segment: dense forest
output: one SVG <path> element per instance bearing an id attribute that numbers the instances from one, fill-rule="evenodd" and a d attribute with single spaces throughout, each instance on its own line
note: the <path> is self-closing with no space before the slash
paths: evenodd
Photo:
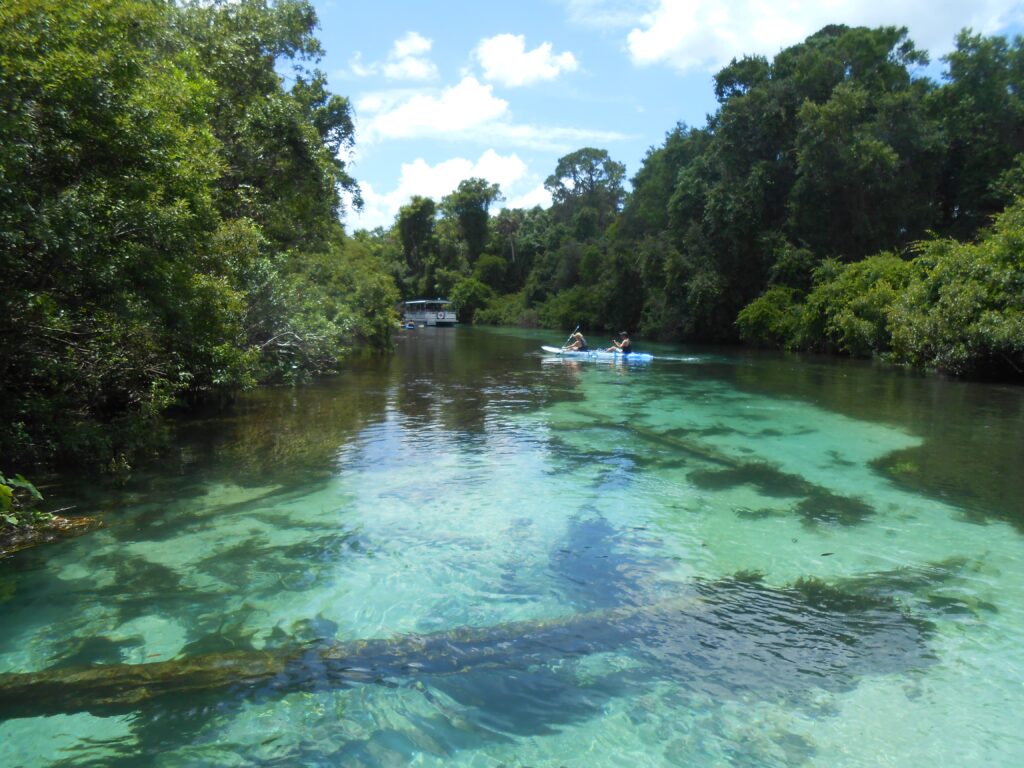
<path id="1" fill-rule="evenodd" d="M 397 293 L 391 278 L 364 246 L 346 236 L 340 220 L 342 190 L 358 191 L 339 155 L 354 139 L 350 103 L 327 90 L 325 76 L 314 67 L 320 52 L 313 9 L 304 1 L 218 3 L 145 0 L 7 0 L 0 10 L 0 332 L 5 350 L 0 365 L 0 451 L 6 472 L 34 465 L 84 463 L 119 470 L 158 446 L 161 418 L 169 408 L 224 401 L 240 388 L 333 370 L 354 346 L 388 347 Z"/>
<path id="2" fill-rule="evenodd" d="M 417 196 L 402 207 L 391 228 L 345 233 L 342 199 L 361 201 L 344 159 L 356 139 L 349 100 L 330 93 L 318 63 L 317 19 L 308 1 L 8 0 L 0 10 L 0 330 L 5 343 L 0 373 L 0 453 L 6 470 L 84 463 L 119 471 L 158 446 L 162 416 L 171 408 L 224 402 L 241 389 L 334 371 L 354 349 L 388 349 L 399 298 L 446 296 L 457 302 L 463 322 L 609 331 L 628 327 L 642 337 L 678 341 L 736 342 L 864 355 L 960 374 L 1024 378 L 1024 53 L 1021 41 L 961 32 L 939 83 L 921 74 L 929 61 L 902 29 L 831 26 L 773 57 L 737 58 L 713 77 L 719 107 L 703 127 L 674 126 L 632 177 L 603 149 L 585 147 L 563 156 L 545 182 L 554 202 L 549 209 L 501 209 L 502 190 L 483 179 L 468 179 L 439 201 Z"/>
<path id="3" fill-rule="evenodd" d="M 490 211 L 501 190 L 480 180 L 469 180 L 439 203 L 418 197 L 403 207 L 392 229 L 358 235 L 381 255 L 404 294 L 449 295 L 460 304 L 463 320 L 606 331 L 629 327 L 645 337 L 679 341 L 736 342 L 887 358 L 956 374 L 1024 378 L 1024 207 L 1016 200 L 1024 190 L 1024 52 L 1021 41 L 962 32 L 947 58 L 941 85 L 920 74 L 929 62 L 903 29 L 830 26 L 769 60 L 757 55 L 734 60 L 713 77 L 719 108 L 700 129 L 678 124 L 646 157 L 626 192 L 624 167 L 599 148 L 584 148 L 562 157 L 546 183 L 554 204 L 548 209 Z"/>

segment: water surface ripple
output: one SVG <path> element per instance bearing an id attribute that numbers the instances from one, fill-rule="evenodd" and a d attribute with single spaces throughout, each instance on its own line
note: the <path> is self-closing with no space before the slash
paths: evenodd
<path id="1" fill-rule="evenodd" d="M 542 332 L 459 329 L 408 331 L 389 358 L 356 362 L 342 375 L 303 387 L 250 393 L 232 411 L 183 421 L 171 454 L 115 490 L 80 481 L 78 506 L 104 516 L 108 526 L 85 537 L 0 560 L 0 764 L 15 766 L 720 766 L 1013 766 L 1023 764 L 1024 637 L 1024 392 L 915 375 L 856 362 L 645 345 L 657 358 L 643 367 L 544 358 Z"/>

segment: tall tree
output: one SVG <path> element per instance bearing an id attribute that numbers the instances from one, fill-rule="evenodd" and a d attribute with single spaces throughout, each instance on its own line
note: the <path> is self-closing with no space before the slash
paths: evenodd
<path id="1" fill-rule="evenodd" d="M 248 217 L 259 223 L 272 243 L 283 249 L 317 243 L 325 248 L 341 206 L 339 191 L 349 191 L 358 203 L 358 188 L 338 154 L 353 142 L 354 130 L 348 99 L 328 94 L 323 73 L 311 68 L 323 52 L 315 36 L 316 14 L 309 0 L 216 0 L 188 0 L 186 11 L 177 16 L 183 37 L 217 87 L 209 117 L 225 158 L 225 171 L 219 182 L 218 206 L 225 218 Z M 291 63 L 295 82 L 289 92 L 276 68 L 282 63 Z"/>
<path id="2" fill-rule="evenodd" d="M 416 290 L 428 290 L 433 286 L 422 283 L 426 270 L 430 266 L 437 249 L 435 233 L 437 207 L 432 199 L 420 196 L 414 196 L 409 203 L 400 209 L 397 219 L 397 226 L 405 260 L 410 272 L 411 281 Z"/>
<path id="3" fill-rule="evenodd" d="M 327 93 L 322 75 L 303 66 L 319 53 L 312 7 L 302 0 L 173 3 L 160 0 L 9 0 L 0 12 L 0 263 L 0 331 L 5 343 L 0 368 L 0 455 L 9 461 L 81 460 L 122 465 L 159 430 L 152 429 L 162 411 L 175 401 L 224 398 L 257 379 L 334 367 L 352 337 L 388 344 L 393 287 L 378 261 L 351 256 L 338 218 L 340 189 L 353 184 L 336 156 L 353 138 L 347 101 Z M 297 61 L 296 82 L 289 92 L 275 69 Z"/>
<path id="4" fill-rule="evenodd" d="M 955 50 L 943 59 L 947 65 L 944 85 L 933 94 L 932 105 L 948 136 L 948 150 L 942 172 L 940 199 L 944 230 L 961 237 L 971 235 L 1009 202 L 1008 194 L 995 182 L 1024 153 L 1024 39 L 1018 36 L 1010 43 L 1002 36 L 984 37 L 964 29 L 957 37 Z"/>
<path id="5" fill-rule="evenodd" d="M 0 329 L 5 344 L 0 370 L 0 455 L 28 460 L 50 459 L 79 451 L 108 457 L 117 441 L 108 425 L 116 421 L 129 431 L 164 407 L 188 380 L 219 378 L 237 384 L 244 376 L 243 356 L 238 348 L 240 303 L 228 284 L 206 271 L 200 257 L 217 219 L 210 188 L 221 171 L 217 143 L 204 120 L 214 89 L 188 56 L 173 51 L 173 7 L 144 0 L 85 0 L 71 4 L 56 0 L 11 0 L 0 13 L 2 141 L 0 145 Z"/>
<path id="6" fill-rule="evenodd" d="M 665 146 L 679 164 L 673 192 L 667 203 L 667 226 L 679 257 L 671 262 L 680 270 L 682 290 L 660 302 L 663 318 L 683 318 L 682 333 L 734 339 L 733 318 L 766 287 L 775 262 L 799 246 L 809 247 L 820 259 L 830 254 L 853 257 L 921 235 L 935 219 L 930 195 L 941 150 L 940 135 L 923 105 L 929 83 L 912 79 L 909 70 L 926 60 L 900 29 L 830 26 L 778 54 L 770 63 L 756 56 L 734 61 L 716 75 L 716 93 L 722 105 L 701 133 L 691 132 L 687 141 L 671 135 Z M 647 221 L 658 221 L 646 199 L 653 180 L 665 177 L 662 152 L 652 153 L 636 178 L 642 183 L 634 193 L 637 207 L 624 213 L 627 222 L 639 217 L 642 203 Z"/>
<path id="7" fill-rule="evenodd" d="M 621 208 L 625 195 L 623 185 L 625 177 L 625 166 L 611 159 L 606 150 L 586 147 L 559 158 L 554 173 L 545 180 L 545 187 L 551 194 L 555 209 L 561 220 L 572 223 L 577 229 L 580 236 L 591 236 L 604 229 Z"/>
<path id="8" fill-rule="evenodd" d="M 469 263 L 474 264 L 486 246 L 489 233 L 490 214 L 489 209 L 494 203 L 502 200 L 499 186 L 488 182 L 481 178 L 471 178 L 461 181 L 456 190 L 442 199 L 440 208 L 444 215 L 453 219 L 457 222 L 460 235 L 466 244 Z"/>

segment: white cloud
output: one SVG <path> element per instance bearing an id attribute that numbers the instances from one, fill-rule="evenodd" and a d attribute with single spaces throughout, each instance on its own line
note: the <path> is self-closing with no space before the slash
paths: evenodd
<path id="1" fill-rule="evenodd" d="M 405 204 L 415 195 L 430 197 L 438 202 L 446 195 L 454 191 L 460 182 L 469 178 L 483 178 L 492 183 L 497 183 L 504 192 L 515 189 L 517 185 L 529 178 L 527 165 L 515 154 L 501 155 L 489 148 L 475 161 L 460 157 L 453 158 L 431 165 L 421 158 L 402 164 L 400 178 L 396 189 L 386 193 L 377 193 L 370 184 L 361 184 L 365 207 L 361 213 L 352 211 L 347 218 L 353 227 L 371 229 L 377 226 L 387 227 L 391 225 L 401 206 Z"/>
<path id="2" fill-rule="evenodd" d="M 361 52 L 356 52 L 350 61 L 349 64 L 351 70 L 357 77 L 366 77 L 375 73 L 373 65 L 367 66 L 362 63 L 362 56 Z"/>
<path id="3" fill-rule="evenodd" d="M 562 0 L 567 9 L 569 18 L 572 22 L 586 26 L 602 28 L 616 28 L 634 26 L 640 17 L 657 5 L 657 0 Z"/>
<path id="4" fill-rule="evenodd" d="M 521 124 L 514 121 L 508 102 L 494 95 L 493 86 L 468 75 L 456 84 L 443 89 L 413 90 L 388 90 L 364 94 L 354 102 L 360 152 L 379 152 L 388 141 L 406 141 L 410 147 L 413 140 L 432 139 L 448 142 L 470 142 L 487 147 L 527 147 L 533 153 L 547 151 L 564 153 L 586 145 L 601 145 L 632 138 L 619 132 L 568 127 Z M 361 213 L 351 210 L 346 218 L 350 226 L 362 228 L 391 225 L 399 208 L 414 195 L 425 195 L 437 200 L 454 190 L 464 178 L 481 177 L 499 184 L 513 207 L 550 206 L 550 197 L 536 175 L 528 175 L 526 167 L 516 154 L 501 155 L 489 148 L 475 162 L 458 157 L 431 166 L 422 158 L 401 165 L 401 177 L 392 191 L 379 190 L 366 181 L 361 182 L 364 209 Z"/>
<path id="5" fill-rule="evenodd" d="M 392 48 L 391 57 L 395 59 L 400 59 L 419 56 L 428 53 L 432 47 L 432 41 L 415 32 L 408 32 L 406 36 L 395 41 Z"/>
<path id="6" fill-rule="evenodd" d="M 480 84 L 474 77 L 466 77 L 456 85 L 445 89 L 437 96 L 419 93 L 408 97 L 394 104 L 388 104 L 380 94 L 357 102 L 357 111 L 370 114 L 369 119 L 360 129 L 361 140 L 368 141 L 425 136 L 444 136 L 470 131 L 508 114 L 508 102 L 493 95 L 492 86 Z"/>
<path id="7" fill-rule="evenodd" d="M 910 38 L 935 58 L 952 49 L 954 36 L 963 27 L 970 26 L 977 32 L 989 34 L 1003 28 L 1010 22 L 1024 20 L 1024 5 L 1018 0 L 974 0 L 970 5 L 960 0 L 889 0 L 883 4 L 875 0 L 726 0 L 715 4 L 696 0 L 659 0 L 657 7 L 641 16 L 627 38 L 629 52 L 634 63 L 641 65 L 665 63 L 681 71 L 700 69 L 716 70 L 733 58 L 746 54 L 761 54 L 771 57 L 783 48 L 797 43 L 827 24 L 836 23 L 874 27 L 883 25 L 908 26 Z M 570 0 L 570 6 L 588 2 L 584 0 Z"/>
<path id="8" fill-rule="evenodd" d="M 499 140 L 512 144 L 551 151 L 562 152 L 573 150 L 585 145 L 599 145 L 636 138 L 616 131 L 608 131 L 508 123 L 488 126 L 488 135 L 494 140 Z"/>
<path id="9" fill-rule="evenodd" d="M 513 209 L 531 209 L 538 205 L 544 208 L 550 207 L 552 200 L 550 192 L 540 183 L 528 191 L 520 195 L 513 197 L 508 197 L 503 207 Z"/>
<path id="10" fill-rule="evenodd" d="M 575 71 L 579 64 L 571 51 L 554 55 L 551 42 L 545 42 L 530 51 L 526 51 L 524 35 L 500 34 L 480 41 L 474 52 L 483 69 L 485 79 L 510 87 L 522 86 L 557 77 L 560 73 Z"/>
<path id="11" fill-rule="evenodd" d="M 393 80 L 409 80 L 424 81 L 436 78 L 438 74 L 437 66 L 426 57 L 432 47 L 432 41 L 416 32 L 410 32 L 394 42 L 385 62 L 363 65 L 361 53 L 357 52 L 350 62 L 350 68 L 355 75 L 362 77 L 378 74 Z"/>
<path id="12" fill-rule="evenodd" d="M 393 79 L 429 80 L 437 76 L 437 68 L 425 55 L 431 50 L 432 41 L 415 32 L 411 32 L 395 42 L 382 69 L 384 76 Z"/>
<path id="13" fill-rule="evenodd" d="M 487 144 L 498 142 L 556 151 L 568 151 L 585 144 L 614 142 L 630 138 L 619 132 L 531 125 L 514 123 L 507 101 L 494 96 L 492 84 L 482 84 L 472 76 L 467 76 L 457 84 L 436 94 L 406 91 L 386 92 L 365 95 L 356 102 L 357 133 L 360 143 L 367 144 L 390 139 L 434 138 L 475 141 Z"/>

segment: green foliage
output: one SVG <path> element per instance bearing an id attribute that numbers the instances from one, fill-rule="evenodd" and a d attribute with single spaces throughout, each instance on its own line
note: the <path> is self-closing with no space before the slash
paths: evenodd
<path id="1" fill-rule="evenodd" d="M 822 347 L 855 356 L 869 356 L 874 353 L 883 353 L 889 349 L 891 336 L 890 315 L 893 304 L 910 280 L 911 265 L 894 254 L 880 254 L 849 265 L 842 265 L 834 261 L 826 261 L 815 273 L 815 286 L 807 296 L 803 312 L 801 335 L 797 341 L 803 347 Z"/>
<path id="2" fill-rule="evenodd" d="M 20 2 L 6 5 L 0 21 L 6 83 L 2 91 L 5 137 L 0 154 L 0 220 L 5 237 L 0 244 L 0 331 L 5 339 L 0 420 L 13 427 L 0 435 L 0 450 L 6 457 L 31 461 L 72 458 L 81 451 L 130 452 L 152 418 L 186 382 L 194 353 L 211 362 L 183 331 L 194 324 L 190 312 L 201 305 L 207 286 L 196 280 L 197 256 L 216 217 L 210 190 L 221 169 L 216 142 L 203 117 L 214 91 L 188 58 L 166 50 L 170 7 L 147 2 L 97 2 L 86 3 Z"/>
<path id="3" fill-rule="evenodd" d="M 799 336 L 800 319 L 799 312 L 802 296 L 801 292 L 788 286 L 772 286 L 761 296 L 740 311 L 736 322 L 741 338 L 745 341 L 757 345 L 783 348 L 793 346 L 794 342 Z"/>
<path id="4" fill-rule="evenodd" d="M 739 313 L 737 323 L 742 338 L 753 343 L 781 347 L 826 350 L 857 356 L 887 353 L 890 348 L 892 307 L 910 280 L 912 265 L 892 254 L 880 254 L 848 265 L 829 259 L 814 271 L 814 287 L 806 294 L 788 286 L 773 286 Z"/>
<path id="5" fill-rule="evenodd" d="M 586 328 L 600 328 L 604 305 L 604 296 L 599 287 L 578 285 L 554 295 L 538 308 L 538 315 L 543 327 L 571 329 L 577 325 Z"/>
<path id="6" fill-rule="evenodd" d="M 304 0 L 177 4 L 142 0 L 11 0 L 0 13 L 0 129 L 0 330 L 5 346 L 0 372 L 0 455 L 21 465 L 55 462 L 123 466 L 159 442 L 161 416 L 175 402 L 225 399 L 263 378 L 331 369 L 354 343 L 387 346 L 395 292 L 380 253 L 356 253 L 338 223 L 341 190 L 358 193 L 336 153 L 352 143 L 353 126 L 347 100 L 327 93 L 323 74 L 302 66 L 320 53 L 312 7 Z M 296 83 L 287 91 L 275 66 L 292 62 Z"/>
<path id="7" fill-rule="evenodd" d="M 528 327 L 537 327 L 541 324 L 536 310 L 527 307 L 525 300 L 524 291 L 493 297 L 484 308 L 479 309 L 474 316 L 475 324 L 490 325 Z"/>
<path id="8" fill-rule="evenodd" d="M 744 339 L 758 343 L 829 350 L 857 356 L 888 354 L 896 361 L 955 374 L 1019 377 L 1024 373 L 1024 202 L 1019 200 L 998 218 L 992 230 L 974 245 L 938 238 L 917 244 L 918 255 L 912 262 L 884 253 L 848 265 L 829 259 L 815 271 L 813 289 L 804 297 L 795 289 L 776 285 L 740 313 L 737 322 Z"/>
<path id="9" fill-rule="evenodd" d="M 584 238 L 604 229 L 611 221 L 612 216 L 620 210 L 624 197 L 623 182 L 625 178 L 625 166 L 611 159 L 606 150 L 586 147 L 566 155 L 559 159 L 554 173 L 545 180 L 545 187 L 551 193 L 556 214 L 561 220 L 571 222 L 578 231 L 578 237 Z"/>
<path id="10" fill-rule="evenodd" d="M 410 203 L 400 209 L 396 225 L 406 265 L 413 276 L 422 276 L 425 268 L 437 251 L 435 232 L 436 205 L 433 200 L 419 196 L 414 196 Z M 422 288 L 417 285 L 416 292 L 423 292 Z"/>
<path id="11" fill-rule="evenodd" d="M 503 288 L 508 268 L 506 260 L 498 256 L 483 254 L 477 261 L 473 271 L 473 277 L 498 292 Z"/>
<path id="12" fill-rule="evenodd" d="M 44 498 L 35 485 L 19 474 L 11 478 L 6 478 L 0 473 L 0 533 L 6 528 L 19 528 L 50 519 L 52 516 L 37 509 L 37 504 Z"/>
<path id="13" fill-rule="evenodd" d="M 218 184 L 217 206 L 225 218 L 247 217 L 260 224 L 268 238 L 280 249 L 324 247 L 332 232 L 340 207 L 339 187 L 354 194 L 358 203 L 358 188 L 338 156 L 338 150 L 352 145 L 354 128 L 347 99 L 329 94 L 324 73 L 305 68 L 323 52 L 313 33 L 318 21 L 309 0 L 244 0 L 234 3 L 209 3 L 191 0 L 181 13 L 171 15 L 183 44 L 194 57 L 205 75 L 216 84 L 214 102 L 205 114 L 221 146 L 225 167 Z M 275 67 L 290 61 L 296 84 L 287 92 Z"/>
<path id="14" fill-rule="evenodd" d="M 393 308 L 399 297 L 393 281 L 380 270 L 379 262 L 365 249 L 340 238 L 324 252 L 300 254 L 293 257 L 286 272 L 275 277 L 269 292 L 273 304 L 271 312 L 264 314 L 264 325 L 250 327 L 249 332 L 260 353 L 261 380 L 291 382 L 315 375 L 337 371 L 344 358 L 356 347 L 387 348 L 391 342 L 391 330 L 398 318 Z"/>
<path id="15" fill-rule="evenodd" d="M 943 160 L 938 195 L 941 217 L 940 231 L 961 238 L 970 238 L 1013 199 L 1014 192 L 998 181 L 1024 150 L 1024 132 L 1020 129 L 1024 118 L 1024 39 L 1018 36 L 1011 41 L 999 36 L 984 37 L 965 29 L 957 37 L 955 50 L 943 58 L 947 65 L 946 84 L 932 94 L 929 103 L 946 136 L 947 148 Z"/>
<path id="16" fill-rule="evenodd" d="M 976 244 L 960 243 L 950 240 L 933 240 L 920 245 L 912 280 L 893 308 L 892 345 L 896 359 L 917 366 L 934 368 L 958 375 L 987 374 L 1019 378 L 1024 372 L 1024 199 L 1019 199 L 998 217 L 992 230 Z"/>
<path id="17" fill-rule="evenodd" d="M 810 249 L 794 247 L 787 242 L 782 242 L 773 249 L 774 261 L 769 271 L 769 284 L 787 286 L 807 291 L 812 285 L 814 271 L 821 260 Z"/>
<path id="18" fill-rule="evenodd" d="M 474 264 L 484 249 L 489 235 L 489 209 L 491 205 L 503 199 L 498 184 L 489 184 L 485 179 L 471 178 L 461 181 L 456 190 L 441 200 L 441 209 L 445 215 L 454 219 L 458 224 L 459 232 L 467 247 L 469 264 Z"/>
<path id="19" fill-rule="evenodd" d="M 487 304 L 494 294 L 487 285 L 472 277 L 465 277 L 455 284 L 450 293 L 450 299 L 455 306 L 459 313 L 460 321 L 467 323 L 472 323 L 476 312 Z"/>

